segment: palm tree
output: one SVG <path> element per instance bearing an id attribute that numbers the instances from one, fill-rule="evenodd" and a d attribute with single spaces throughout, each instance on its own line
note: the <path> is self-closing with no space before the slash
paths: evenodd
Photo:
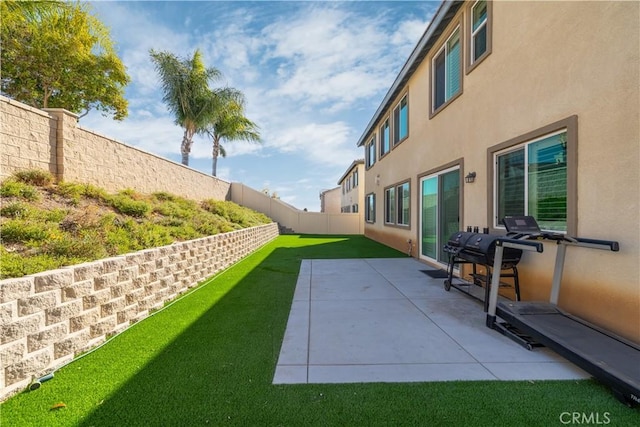
<path id="1" fill-rule="evenodd" d="M 213 143 L 212 158 L 212 176 L 217 176 L 217 160 L 219 156 L 226 157 L 226 152 L 221 144 L 221 140 L 232 141 L 243 140 L 255 142 L 260 142 L 260 136 L 258 128 L 256 124 L 244 116 L 244 102 L 239 92 L 233 96 L 224 100 L 218 107 L 210 122 L 205 128 L 205 132 L 212 138 Z"/>
<path id="2" fill-rule="evenodd" d="M 200 51 L 196 50 L 191 58 L 180 59 L 170 52 L 157 52 L 152 49 L 150 55 L 160 76 L 164 93 L 163 100 L 174 115 L 176 124 L 184 128 L 184 136 L 181 144 L 182 164 L 188 165 L 191 148 L 194 134 L 202 130 L 211 119 L 210 114 L 216 99 L 211 96 L 212 92 L 209 88 L 209 83 L 218 80 L 221 76 L 220 71 L 213 67 L 208 68 L 204 65 Z"/>

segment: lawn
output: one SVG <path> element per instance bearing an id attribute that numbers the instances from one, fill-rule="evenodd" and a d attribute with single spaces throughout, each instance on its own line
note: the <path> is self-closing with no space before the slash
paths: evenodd
<path id="1" fill-rule="evenodd" d="M 484 426 L 540 426 L 563 425 L 576 414 L 593 424 L 640 425 L 640 411 L 628 408 L 619 403 L 607 389 L 593 380 L 575 381 L 504 382 L 496 381 L 472 382 L 272 385 L 272 381 L 300 265 L 301 259 L 328 258 L 398 257 L 405 255 L 361 236 L 329 236 L 287 235 L 278 238 L 227 270 L 212 278 L 182 298 L 111 340 L 104 346 L 56 372 L 55 377 L 37 390 L 16 395 L 1 406 L 0 426 L 187 426 L 210 425 L 267 426 L 399 426 L 403 425 Z"/>

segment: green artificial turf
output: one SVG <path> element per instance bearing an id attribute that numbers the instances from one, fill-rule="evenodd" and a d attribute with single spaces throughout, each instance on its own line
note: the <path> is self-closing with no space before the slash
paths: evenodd
<path id="1" fill-rule="evenodd" d="M 166 308 L 114 338 L 104 346 L 56 372 L 55 377 L 37 390 L 16 395 L 0 407 L 0 426 L 187 426 L 210 425 L 265 426 L 540 426 L 566 425 L 577 413 L 583 424 L 640 425 L 640 411 L 628 408 L 619 403 L 606 388 L 592 380 L 576 381 L 503 382 L 498 381 L 418 383 L 327 384 L 271 385 L 284 333 L 301 260 L 317 258 L 399 257 L 405 255 L 360 236 L 329 237 L 325 236 L 288 235 L 280 237 Z M 66 405 L 58 409 L 50 409 L 58 404 Z"/>

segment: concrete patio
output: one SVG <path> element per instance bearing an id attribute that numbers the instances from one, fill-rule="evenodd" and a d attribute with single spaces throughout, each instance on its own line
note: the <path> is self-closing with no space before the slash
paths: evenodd
<path id="1" fill-rule="evenodd" d="M 453 288 L 448 292 L 443 289 L 443 279 L 433 279 L 422 271 L 432 268 L 411 258 L 388 259 L 303 260 L 301 266 L 284 340 L 273 380 L 273 384 L 313 383 L 418 382 L 464 380 L 536 380 L 589 378 L 588 374 L 546 348 L 528 351 L 497 332 L 487 328 L 481 303 Z"/>

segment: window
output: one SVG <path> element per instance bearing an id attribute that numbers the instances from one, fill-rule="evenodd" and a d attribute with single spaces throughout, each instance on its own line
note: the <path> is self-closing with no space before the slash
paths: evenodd
<path id="1" fill-rule="evenodd" d="M 385 191 L 385 223 L 388 224 L 408 226 L 410 222 L 410 197 L 409 182 L 405 182 L 388 188 Z"/>
<path id="2" fill-rule="evenodd" d="M 458 26 L 451 35 L 440 50 L 433 59 L 432 66 L 432 74 L 433 78 L 432 87 L 432 113 L 437 110 L 461 91 L 461 70 L 460 61 L 461 57 L 460 36 L 460 30 Z"/>
<path id="3" fill-rule="evenodd" d="M 358 204 L 354 204 L 353 206 L 352 204 L 352 212 L 354 213 L 358 213 Z"/>
<path id="4" fill-rule="evenodd" d="M 385 190 L 385 223 L 390 224 L 394 224 L 396 221 L 396 210 L 395 187 L 392 187 Z"/>
<path id="5" fill-rule="evenodd" d="M 470 51 L 471 57 L 471 63 L 473 63 L 481 57 L 487 51 L 487 4 L 486 0 L 481 0 L 474 4 L 471 10 L 471 47 Z"/>
<path id="6" fill-rule="evenodd" d="M 358 170 L 355 170 L 353 174 L 354 185 L 354 188 L 358 186 Z"/>
<path id="7" fill-rule="evenodd" d="M 409 225 L 410 215 L 410 200 L 409 183 L 407 182 L 402 184 L 397 187 L 398 208 L 397 217 L 397 225 Z"/>
<path id="8" fill-rule="evenodd" d="M 365 151 L 366 163 L 367 168 L 371 167 L 375 164 L 376 160 L 376 156 L 375 137 L 372 137 L 370 141 L 366 145 Z"/>
<path id="9" fill-rule="evenodd" d="M 386 119 L 380 128 L 380 157 L 384 156 L 384 155 L 390 151 L 390 130 L 389 119 Z"/>
<path id="10" fill-rule="evenodd" d="M 365 200 L 365 219 L 366 221 L 371 223 L 375 222 L 375 193 L 371 193 L 366 195 Z"/>
<path id="11" fill-rule="evenodd" d="M 396 107 L 393 112 L 393 121 L 394 137 L 393 142 L 394 146 L 403 140 L 408 136 L 408 109 L 407 96 L 405 95 L 400 102 Z"/>
<path id="12" fill-rule="evenodd" d="M 492 1 L 478 0 L 471 6 L 467 15 L 467 27 L 468 31 L 467 46 L 466 63 L 467 67 L 466 72 L 468 73 L 487 56 L 491 53 L 491 45 L 492 41 L 491 32 L 492 6 Z"/>
<path id="13" fill-rule="evenodd" d="M 494 199 L 493 204 L 493 227 L 501 227 L 502 217 L 509 215 L 532 215 L 543 230 L 575 233 L 576 202 L 576 173 L 577 143 L 576 138 L 577 120 L 575 116 L 499 145 L 488 151 L 493 158 Z"/>

